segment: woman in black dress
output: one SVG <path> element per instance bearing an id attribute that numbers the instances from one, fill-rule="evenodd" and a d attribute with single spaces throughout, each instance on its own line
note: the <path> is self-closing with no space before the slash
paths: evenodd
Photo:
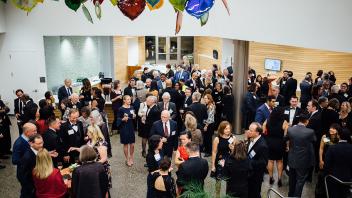
<path id="1" fill-rule="evenodd" d="M 79 97 L 81 104 L 82 108 L 84 106 L 88 106 L 92 98 L 91 95 L 92 90 L 91 89 L 91 84 L 88 78 L 86 78 L 82 80 L 82 85 L 83 85 L 80 91 L 80 95 Z"/>
<path id="2" fill-rule="evenodd" d="M 123 97 L 123 104 L 120 108 L 118 112 L 118 115 L 117 124 L 120 128 L 120 141 L 124 146 L 123 145 L 124 154 L 126 159 L 125 164 L 129 167 L 133 165 L 134 151 L 135 136 L 134 129 L 133 120 L 136 118 L 136 114 L 134 110 L 133 106 L 131 106 L 131 98 L 128 94 Z"/>
<path id="3" fill-rule="evenodd" d="M 352 131 L 352 121 L 351 108 L 351 104 L 349 102 L 345 101 L 346 102 L 342 102 L 340 109 L 339 116 L 339 124 L 344 128 L 346 128 Z"/>
<path id="4" fill-rule="evenodd" d="M 152 178 L 152 173 L 157 170 L 158 170 L 159 166 L 160 163 L 164 156 L 162 152 L 162 145 L 163 147 L 162 137 L 158 135 L 153 135 L 149 138 L 148 143 L 148 153 L 146 157 L 146 159 L 149 175 L 148 173 L 147 180 L 147 198 L 155 198 L 154 193 L 152 181 L 153 177 Z"/>
<path id="5" fill-rule="evenodd" d="M 250 174 L 252 168 L 249 160 L 247 156 L 247 147 L 244 141 L 235 142 L 229 145 L 233 147 L 230 157 L 226 160 L 224 165 L 223 172 L 224 177 L 227 182 L 226 190 L 226 194 L 232 197 L 247 198 L 248 196 L 248 178 Z"/>
<path id="6" fill-rule="evenodd" d="M 224 94 L 223 93 L 222 84 L 220 82 L 216 82 L 214 88 L 213 93 L 212 91 L 212 96 L 215 103 L 216 109 L 215 118 L 215 122 L 214 127 L 217 128 L 222 120 L 221 121 L 221 117 L 223 106 L 223 98 Z"/>
<path id="7" fill-rule="evenodd" d="M 178 82 L 177 81 L 174 85 L 175 93 L 175 102 L 177 113 L 176 119 L 177 123 L 177 127 L 178 131 L 182 131 L 183 125 L 182 116 L 181 118 L 182 113 L 179 111 L 184 108 L 183 107 L 185 98 L 185 94 L 182 90 L 181 84 Z"/>
<path id="8" fill-rule="evenodd" d="M 117 123 L 117 114 L 119 109 L 122 105 L 122 91 L 120 86 L 120 82 L 119 80 L 115 80 L 113 83 L 113 88 L 110 94 L 111 101 L 112 103 L 112 109 L 114 113 L 114 120 L 112 126 L 112 130 L 117 130 L 116 121 Z"/>
<path id="9" fill-rule="evenodd" d="M 154 198 L 175 198 L 176 196 L 176 192 L 175 181 L 173 177 L 172 179 L 171 172 L 171 162 L 169 158 L 165 158 L 160 161 L 159 170 L 156 171 L 152 173 L 152 182 L 154 194 Z"/>
<path id="10" fill-rule="evenodd" d="M 211 168 L 211 176 L 215 178 L 216 180 L 216 184 L 215 189 L 216 197 L 220 197 L 221 185 L 221 181 L 219 180 L 223 179 L 222 171 L 222 167 L 221 164 L 223 164 L 230 155 L 230 149 L 229 145 L 233 143 L 236 139 L 232 134 L 232 127 L 230 123 L 226 121 L 222 121 L 219 126 L 218 129 L 218 136 L 214 138 L 213 143 L 212 151 Z"/>
<path id="11" fill-rule="evenodd" d="M 223 106 L 222 116 L 226 121 L 231 122 L 233 121 L 233 106 L 234 98 L 232 94 L 231 90 L 229 86 L 224 86 Z"/>
<path id="12" fill-rule="evenodd" d="M 322 128 L 322 134 L 327 134 L 332 123 L 339 123 L 339 117 L 338 110 L 340 106 L 338 99 L 334 98 L 330 100 L 329 100 L 327 108 L 323 109 L 322 112 L 321 118 Z"/>
<path id="13" fill-rule="evenodd" d="M 281 179 L 283 170 L 283 157 L 285 150 L 285 145 L 284 136 L 287 132 L 288 126 L 289 126 L 288 122 L 284 118 L 284 108 L 278 107 L 273 110 L 268 119 L 264 124 L 263 128 L 266 129 L 267 134 L 266 141 L 267 139 L 267 144 L 269 148 L 269 159 L 267 167 L 269 174 L 270 178 L 269 182 L 271 186 L 274 182 L 273 175 L 273 170 L 275 160 L 276 162 L 277 169 L 278 175 L 278 187 L 282 187 L 282 183 Z"/>

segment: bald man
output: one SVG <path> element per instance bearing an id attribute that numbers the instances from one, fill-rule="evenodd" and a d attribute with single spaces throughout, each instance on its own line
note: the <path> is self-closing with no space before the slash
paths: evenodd
<path id="1" fill-rule="evenodd" d="M 176 122 L 170 119 L 170 112 L 167 110 L 163 110 L 161 113 L 161 120 L 154 122 L 150 131 L 150 136 L 155 135 L 159 135 L 163 137 L 163 142 L 164 142 L 162 150 L 164 155 L 169 157 L 171 160 L 173 152 L 177 149 L 178 137 L 177 126 Z"/>
<path id="2" fill-rule="evenodd" d="M 18 164 L 26 151 L 29 150 L 30 150 L 30 146 L 28 142 L 30 136 L 31 136 L 37 133 L 37 129 L 35 124 L 31 123 L 25 123 L 23 126 L 23 131 L 22 135 L 19 136 L 14 143 L 13 147 L 12 162 L 14 165 L 18 165 Z"/>

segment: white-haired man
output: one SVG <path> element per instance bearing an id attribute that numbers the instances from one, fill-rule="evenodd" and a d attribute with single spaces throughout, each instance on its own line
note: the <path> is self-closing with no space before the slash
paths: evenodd
<path id="1" fill-rule="evenodd" d="M 159 102 L 158 104 L 158 108 L 161 110 L 165 110 L 169 111 L 170 115 L 171 115 L 171 119 L 174 120 L 176 119 L 177 112 L 176 111 L 176 107 L 175 103 L 171 102 L 170 101 L 171 97 L 169 93 L 167 92 L 165 92 L 162 96 L 162 102 Z"/>

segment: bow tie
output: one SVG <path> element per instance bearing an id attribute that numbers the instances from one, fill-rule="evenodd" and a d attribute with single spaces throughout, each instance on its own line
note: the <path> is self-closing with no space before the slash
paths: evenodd
<path id="1" fill-rule="evenodd" d="M 291 107 L 290 110 L 296 110 L 296 108 Z"/>

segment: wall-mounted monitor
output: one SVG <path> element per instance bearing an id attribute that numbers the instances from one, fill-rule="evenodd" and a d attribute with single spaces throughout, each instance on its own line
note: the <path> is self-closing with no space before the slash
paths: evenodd
<path id="1" fill-rule="evenodd" d="M 265 69 L 267 70 L 276 71 L 280 71 L 281 69 L 281 60 L 277 59 L 273 59 L 267 58 L 265 60 L 264 66 L 265 64 Z"/>

